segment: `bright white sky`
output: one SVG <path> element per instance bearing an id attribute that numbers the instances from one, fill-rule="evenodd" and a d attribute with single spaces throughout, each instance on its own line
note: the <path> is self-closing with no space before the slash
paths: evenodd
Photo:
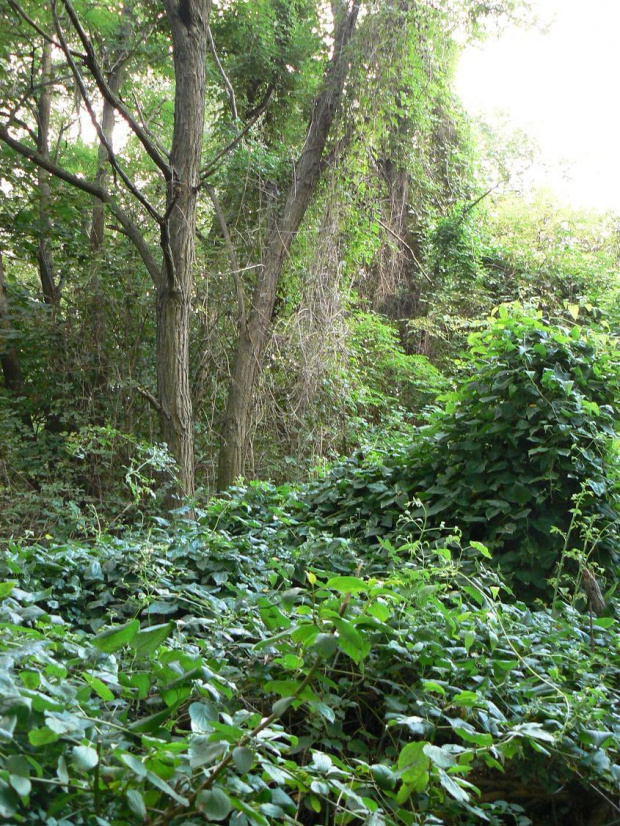
<path id="1" fill-rule="evenodd" d="M 561 199 L 576 207 L 620 210 L 620 47 L 620 0 L 535 0 L 540 14 L 545 20 L 554 20 L 547 33 L 510 29 L 499 39 L 489 39 L 484 45 L 468 49 L 462 57 L 457 83 L 459 93 L 468 111 L 493 122 L 493 113 L 499 110 L 508 115 L 511 124 L 526 131 L 540 147 L 541 163 L 535 169 L 536 185 L 552 187 Z"/>

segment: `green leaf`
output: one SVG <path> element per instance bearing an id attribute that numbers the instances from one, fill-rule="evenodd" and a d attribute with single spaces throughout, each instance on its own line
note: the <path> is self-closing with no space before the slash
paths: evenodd
<path id="1" fill-rule="evenodd" d="M 233 751 L 232 756 L 235 766 L 240 774 L 243 775 L 247 774 L 250 770 L 254 761 L 254 754 L 251 749 L 244 747 L 236 747 Z"/>
<path id="2" fill-rule="evenodd" d="M 126 792 L 129 809 L 144 822 L 146 820 L 148 815 L 145 803 L 141 793 L 137 790 L 131 789 Z"/>
<path id="3" fill-rule="evenodd" d="M 338 640 L 335 634 L 325 633 L 318 633 L 314 641 L 313 648 L 317 654 L 326 659 L 331 658 L 338 648 Z"/>
<path id="4" fill-rule="evenodd" d="M 114 753 L 138 778 L 143 779 L 147 776 L 147 769 L 143 762 L 132 754 L 125 752 L 118 751 Z"/>
<path id="5" fill-rule="evenodd" d="M 189 713 L 192 731 L 197 733 L 210 732 L 213 730 L 212 723 L 218 720 L 219 714 L 217 710 L 212 704 L 205 702 L 193 702 L 189 708 Z"/>
<path id="6" fill-rule="evenodd" d="M 207 818 L 213 821 L 222 821 L 226 819 L 232 810 L 232 805 L 228 796 L 219 786 L 212 789 L 199 792 L 196 799 L 196 805 L 197 809 L 205 814 Z"/>
<path id="7" fill-rule="evenodd" d="M 272 706 L 272 713 L 277 715 L 278 717 L 285 713 L 285 712 L 294 702 L 294 698 L 290 697 L 284 697 L 274 702 Z"/>
<path id="8" fill-rule="evenodd" d="M 418 741 L 406 744 L 399 754 L 398 763 L 398 772 L 404 784 L 416 792 L 420 792 L 424 790 L 428 784 L 429 778 L 430 758 L 425 752 L 425 746 L 430 745 L 425 741 Z"/>
<path id="9" fill-rule="evenodd" d="M 9 788 L 7 785 L 0 785 L 0 817 L 10 818 L 17 813 L 18 800 L 13 792 Z"/>
<path id="10" fill-rule="evenodd" d="M 397 777 L 393 771 L 387 766 L 383 764 L 376 764 L 370 767 L 373 779 L 380 789 L 390 791 L 394 789 L 397 781 Z"/>
<path id="11" fill-rule="evenodd" d="M 492 559 L 492 555 L 486 546 L 480 542 L 476 541 L 470 540 L 471 547 L 478 551 L 482 556 L 488 559 Z"/>
<path id="12" fill-rule="evenodd" d="M 429 743 L 424 746 L 423 750 L 425 755 L 430 758 L 434 765 L 438 766 L 443 769 L 448 769 L 457 764 L 457 761 L 454 755 L 446 751 L 442 748 Z"/>
<path id="13" fill-rule="evenodd" d="M 166 782 L 153 771 L 149 770 L 146 775 L 147 780 L 173 799 L 178 803 L 184 806 L 189 806 L 189 801 L 184 797 L 180 795 Z"/>
<path id="14" fill-rule="evenodd" d="M 82 672 L 82 676 L 85 681 L 95 692 L 101 699 L 107 702 L 114 700 L 114 694 L 100 679 L 91 675 L 86 672 Z"/>
<path id="15" fill-rule="evenodd" d="M 136 651 L 139 656 L 146 657 L 152 654 L 169 636 L 175 626 L 175 622 L 169 622 L 139 630 L 131 640 L 131 645 Z"/>
<path id="16" fill-rule="evenodd" d="M 359 578 L 351 576 L 336 576 L 328 580 L 326 584 L 327 588 L 346 594 L 352 594 L 367 591 L 369 586 L 365 581 Z"/>
<path id="17" fill-rule="evenodd" d="M 113 653 L 130 643 L 137 633 L 140 627 L 139 620 L 135 619 L 120 626 L 116 626 L 105 631 L 99 634 L 92 639 L 92 643 L 96 648 L 104 653 Z"/>
<path id="18" fill-rule="evenodd" d="M 335 619 L 334 624 L 338 631 L 338 644 L 342 651 L 350 657 L 355 663 L 359 663 L 363 659 L 370 653 L 371 647 L 367 640 L 365 640 L 351 623 L 343 619 Z"/>
<path id="19" fill-rule="evenodd" d="M 77 769 L 80 770 L 87 771 L 95 767 L 99 762 L 97 750 L 89 746 L 74 746 L 72 750 L 73 761 L 75 764 Z"/>
<path id="20" fill-rule="evenodd" d="M 473 707 L 481 703 L 481 698 L 477 693 L 470 691 L 463 691 L 459 693 L 451 700 L 451 704 L 460 707 Z"/>
<path id="21" fill-rule="evenodd" d="M 30 794 L 32 787 L 31 780 L 27 777 L 13 774 L 9 774 L 9 784 L 17 793 L 21 797 L 26 797 Z"/>
<path id="22" fill-rule="evenodd" d="M 455 800 L 465 803 L 469 801 L 469 794 L 459 785 L 444 771 L 440 768 L 438 771 L 439 779 L 441 784 Z"/>
<path id="23" fill-rule="evenodd" d="M 221 757 L 226 749 L 226 745 L 221 742 L 211 742 L 207 736 L 193 736 L 189 745 L 188 752 L 191 768 L 194 769 L 206 764 L 213 763 Z"/>
<path id="24" fill-rule="evenodd" d="M 5 581 L 0 583 L 0 599 L 4 598 L 10 594 L 13 590 L 17 583 L 14 581 Z"/>
<path id="25" fill-rule="evenodd" d="M 333 762 L 331 758 L 326 754 L 322 752 L 315 751 L 312 755 L 312 761 L 317 770 L 321 772 L 326 773 L 332 768 Z"/>
<path id="26" fill-rule="evenodd" d="M 59 735 L 46 726 L 34 729 L 32 729 L 28 734 L 28 739 L 32 746 L 38 747 L 56 742 L 59 738 Z"/>

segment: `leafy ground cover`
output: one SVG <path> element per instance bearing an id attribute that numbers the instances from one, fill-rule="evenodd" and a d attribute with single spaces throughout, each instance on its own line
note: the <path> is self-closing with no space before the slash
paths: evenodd
<path id="1" fill-rule="evenodd" d="M 611 616 L 594 620 L 591 636 L 588 616 L 566 601 L 537 611 L 517 601 L 488 562 L 489 551 L 480 542 L 462 546 L 456 538 L 370 542 L 352 539 L 326 528 L 305 492 L 256 484 L 214 501 L 192 521 L 161 522 L 148 533 L 120 538 L 102 536 L 92 548 L 72 543 L 47 547 L 11 545 L 0 566 L 0 816 L 10 823 L 89 824 L 265 824 L 607 823 L 618 817 L 620 714 L 620 635 Z"/>

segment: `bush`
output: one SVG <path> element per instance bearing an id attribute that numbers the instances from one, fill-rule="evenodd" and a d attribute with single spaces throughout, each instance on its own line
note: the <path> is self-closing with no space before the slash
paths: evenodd
<path id="1" fill-rule="evenodd" d="M 469 336 L 470 349 L 457 378 L 457 390 L 442 397 L 443 407 L 433 413 L 427 425 L 409 447 L 397 450 L 380 464 L 353 459 L 333 471 L 331 476 L 316 488 L 314 501 L 321 519 L 348 535 L 371 536 L 410 533 L 418 536 L 421 530 L 459 529 L 465 541 L 485 541 L 503 571 L 528 598 L 549 593 L 547 583 L 567 540 L 577 496 L 581 517 L 597 535 L 595 558 L 606 565 L 614 560 L 619 503 L 617 462 L 612 444 L 616 414 L 613 404 L 620 387 L 618 354 L 607 340 L 576 326 L 569 330 L 503 307 L 485 330 Z"/>

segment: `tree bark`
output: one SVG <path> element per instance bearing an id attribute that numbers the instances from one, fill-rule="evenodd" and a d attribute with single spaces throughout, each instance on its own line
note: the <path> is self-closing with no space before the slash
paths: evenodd
<path id="1" fill-rule="evenodd" d="M 241 325 L 233 364 L 226 409 L 222 428 L 217 483 L 220 490 L 230 486 L 243 471 L 253 396 L 268 338 L 278 285 L 284 262 L 298 229 L 315 192 L 321 175 L 323 154 L 332 124 L 343 90 L 349 67 L 347 47 L 355 30 L 359 9 L 358 0 L 354 0 L 350 6 L 343 3 L 333 3 L 335 20 L 333 54 L 327 67 L 322 90 L 317 98 L 303 150 L 294 168 L 292 180 L 281 216 L 275 219 L 266 240 L 264 256 L 255 287 L 247 322 Z"/>
<path id="2" fill-rule="evenodd" d="M 49 305 L 55 306 L 59 303 L 60 294 L 54 278 L 54 268 L 51 241 L 51 223 L 49 213 L 50 194 L 49 173 L 39 166 L 38 171 L 39 199 L 39 224 L 38 263 L 42 290 L 45 302 Z M 44 157 L 49 159 L 49 147 L 50 115 L 51 111 L 52 49 L 51 44 L 45 40 L 42 49 L 41 82 L 41 90 L 38 102 L 37 113 L 38 128 L 37 135 L 37 147 L 40 154 Z"/>
<path id="3" fill-rule="evenodd" d="M 163 437 L 177 461 L 180 476 L 179 481 L 183 495 L 192 495 L 194 491 L 193 415 L 189 377 L 189 328 L 193 282 L 194 242 L 196 227 L 196 205 L 199 181 L 205 106 L 205 73 L 210 0 L 165 0 L 164 4 L 172 32 L 176 83 L 174 125 L 170 159 L 171 175 L 167 183 L 166 215 L 161 226 L 161 243 L 163 254 L 163 276 L 157 286 L 157 371 L 160 424 Z"/>
<path id="4" fill-rule="evenodd" d="M 10 336 L 12 329 L 9 314 L 8 300 L 4 278 L 4 269 L 2 253 L 0 252 L 0 358 L 5 386 L 9 391 L 15 394 L 23 394 L 25 385 L 19 359 L 15 350 L 6 339 Z"/>

